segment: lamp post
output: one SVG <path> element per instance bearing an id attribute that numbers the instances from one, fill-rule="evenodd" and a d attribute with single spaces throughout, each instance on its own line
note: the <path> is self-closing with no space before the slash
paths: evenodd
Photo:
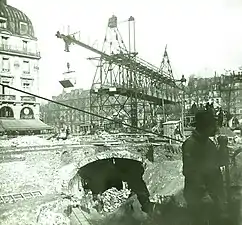
<path id="1" fill-rule="evenodd" d="M 181 132 L 183 136 L 184 134 L 184 122 L 185 116 L 184 118 L 185 108 L 185 86 L 186 80 L 184 75 L 182 75 L 182 77 L 179 81 L 181 82 L 182 90 L 182 102 L 181 100 L 182 106 L 181 121 Z"/>

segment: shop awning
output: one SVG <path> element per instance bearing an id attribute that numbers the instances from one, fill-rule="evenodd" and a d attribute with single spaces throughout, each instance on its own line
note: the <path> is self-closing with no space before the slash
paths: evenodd
<path id="1" fill-rule="evenodd" d="M 1 124 L 4 130 L 7 131 L 25 131 L 30 130 L 28 131 L 39 130 L 49 130 L 53 128 L 51 127 L 39 120 L 35 119 L 18 119 L 20 120 L 14 119 L 3 119 L 2 121 L 1 119 Z"/>

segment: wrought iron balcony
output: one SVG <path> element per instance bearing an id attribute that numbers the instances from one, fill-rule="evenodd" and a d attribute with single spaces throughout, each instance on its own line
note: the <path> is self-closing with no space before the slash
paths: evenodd
<path id="1" fill-rule="evenodd" d="M 0 101 L 15 101 L 16 99 L 16 95 L 5 95 L 1 94 L 0 97 Z"/>
<path id="2" fill-rule="evenodd" d="M 27 74 L 25 70 L 20 76 L 22 79 L 34 80 L 34 76 L 32 74 L 28 73 Z"/>
<path id="3" fill-rule="evenodd" d="M 35 102 L 36 100 L 37 99 L 33 96 L 21 96 L 21 101 L 28 102 Z"/>
<path id="4" fill-rule="evenodd" d="M 31 51 L 26 48 L 18 46 L 7 45 L 5 44 L 0 44 L 0 52 L 2 51 L 14 53 L 19 54 L 23 54 L 29 56 L 38 57 L 39 59 L 40 55 L 40 52 L 36 51 Z"/>

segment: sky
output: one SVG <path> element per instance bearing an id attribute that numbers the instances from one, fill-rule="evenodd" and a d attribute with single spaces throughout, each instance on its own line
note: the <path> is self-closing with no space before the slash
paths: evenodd
<path id="1" fill-rule="evenodd" d="M 40 63 L 40 95 L 49 98 L 62 92 L 62 88 L 58 81 L 64 78 L 63 74 L 66 70 L 66 63 L 70 62 L 71 70 L 77 71 L 72 76 L 77 79 L 76 88 L 90 89 L 96 69 L 95 63 L 86 59 L 95 55 L 90 51 L 78 46 L 72 46 L 69 53 L 64 52 L 64 43 L 55 37 L 56 31 L 66 32 L 69 24 L 71 32 L 80 31 L 81 40 L 100 49 L 105 36 L 108 20 L 112 15 L 116 15 L 119 21 L 125 21 L 132 15 L 136 20 L 136 49 L 141 58 L 159 67 L 166 44 L 175 79 L 180 79 L 183 73 L 186 77 L 192 74 L 199 76 L 212 76 L 216 70 L 221 73 L 226 69 L 237 70 L 242 64 L 242 0 L 182 0 L 158 0 L 140 1 L 124 0 L 120 1 L 102 0 L 67 0 L 8 0 L 8 4 L 20 9 L 31 19 L 39 42 L 39 48 L 42 57 Z M 128 24 L 124 22 L 118 25 L 124 41 L 128 36 Z"/>

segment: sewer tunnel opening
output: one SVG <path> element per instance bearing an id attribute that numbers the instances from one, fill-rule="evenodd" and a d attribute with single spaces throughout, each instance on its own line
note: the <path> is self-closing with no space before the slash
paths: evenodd
<path id="1" fill-rule="evenodd" d="M 86 190 L 91 190 L 93 194 L 101 194 L 110 188 L 114 187 L 118 190 L 123 189 L 123 182 L 127 183 L 129 189 L 130 189 L 134 192 L 140 188 L 139 186 L 143 179 L 144 169 L 142 162 L 137 161 L 132 159 L 116 158 L 111 158 L 105 159 L 95 161 L 88 164 L 79 169 L 78 174 L 81 178 L 82 183 L 82 187 Z"/>

